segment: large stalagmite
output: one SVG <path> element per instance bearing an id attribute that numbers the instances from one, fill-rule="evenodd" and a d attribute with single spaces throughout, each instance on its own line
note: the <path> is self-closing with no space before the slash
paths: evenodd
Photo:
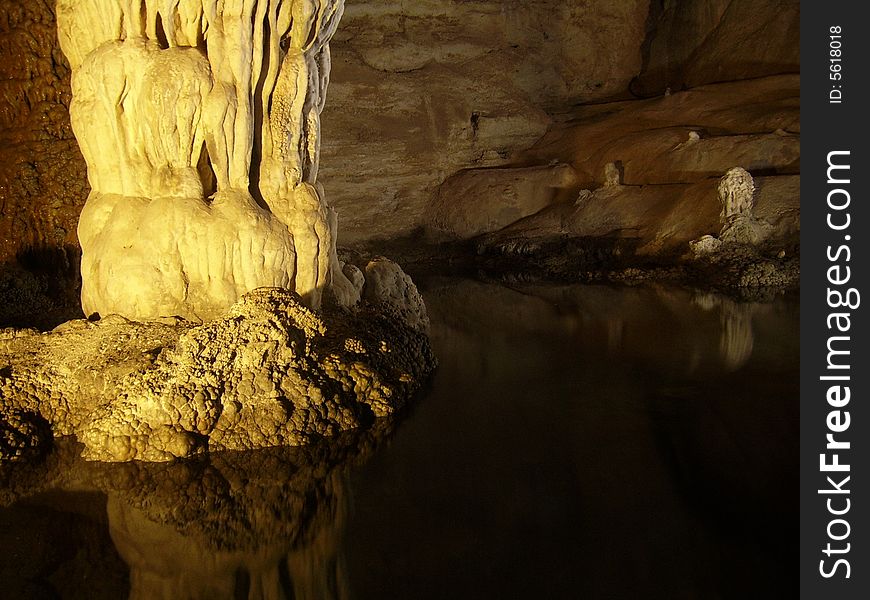
<path id="1" fill-rule="evenodd" d="M 315 309 L 327 289 L 345 306 L 357 302 L 360 292 L 344 274 L 335 252 L 336 220 L 317 184 L 320 118 L 330 72 L 329 42 L 342 15 L 343 0 L 58 0 L 57 15 L 61 45 L 73 69 L 73 101 L 70 109 L 73 127 L 87 163 L 92 190 L 78 225 L 82 252 L 82 301 L 86 314 L 121 314 L 132 319 L 173 315 L 201 321 L 219 316 L 245 292 L 264 285 L 295 289 Z"/>
<path id="2" fill-rule="evenodd" d="M 425 307 L 414 284 L 398 265 L 381 257 L 358 267 L 339 263 L 335 246 L 337 220 L 316 184 L 319 148 L 319 118 L 329 74 L 329 41 L 341 16 L 343 0 L 58 0 L 60 42 L 73 67 L 72 123 L 87 163 L 92 190 L 78 225 L 82 251 L 82 304 L 90 319 L 67 322 L 51 332 L 0 330 L 0 462 L 41 452 L 54 435 L 77 437 L 88 459 L 110 461 L 165 461 L 204 452 L 305 444 L 397 413 L 434 368 Z"/>

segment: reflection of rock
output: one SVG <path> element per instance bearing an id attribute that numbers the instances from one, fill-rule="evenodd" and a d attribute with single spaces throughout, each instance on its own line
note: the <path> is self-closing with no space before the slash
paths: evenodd
<path id="1" fill-rule="evenodd" d="M 737 370 L 749 360 L 752 354 L 754 343 L 754 338 L 751 309 L 745 305 L 731 304 L 727 310 L 723 308 L 723 330 L 720 342 L 720 350 L 724 363 L 733 370 Z"/>
<path id="2" fill-rule="evenodd" d="M 571 355 L 579 361 L 613 354 L 638 366 L 641 371 L 703 377 L 729 374 L 745 365 L 749 358 L 755 366 L 766 364 L 770 356 L 760 356 L 758 348 L 764 346 L 764 333 L 758 334 L 759 327 L 784 327 L 786 315 L 775 312 L 769 303 L 736 301 L 716 293 L 694 293 L 675 287 L 652 284 L 630 286 L 608 285 L 504 285 L 466 280 L 436 280 L 428 282 L 426 296 L 433 322 L 439 323 L 435 342 L 437 346 L 453 348 L 452 336 L 468 340 L 463 343 L 476 347 L 476 355 L 448 357 L 455 362 L 484 363 L 511 362 L 520 345 L 530 354 L 531 339 L 572 340 Z M 559 365 L 543 362 L 534 365 L 541 372 L 560 377 Z M 486 377 L 485 370 L 468 377 Z"/>
<path id="3" fill-rule="evenodd" d="M 295 293 L 276 289 L 259 289 L 243 297 L 225 318 L 197 327 L 190 324 L 138 323 L 114 316 L 95 323 L 74 320 L 46 335 L 30 335 L 7 341 L 0 376 L 0 412 L 39 415 L 49 422 L 56 435 L 75 435 L 84 445 L 87 458 L 112 461 L 137 460 L 159 461 L 196 454 L 205 450 L 247 449 L 308 443 L 315 438 L 362 426 L 401 408 L 433 367 L 422 301 L 413 284 L 402 279 L 391 282 L 399 288 L 391 293 L 387 282 L 380 282 L 378 304 L 364 303 L 351 312 L 334 308 L 316 314 L 305 307 Z"/>
<path id="4" fill-rule="evenodd" d="M 736 370 L 743 366 L 751 358 L 754 346 L 753 316 L 761 310 L 762 305 L 743 302 L 736 302 L 726 297 L 712 294 L 698 294 L 693 300 L 694 304 L 706 311 L 718 309 L 720 316 L 722 332 L 720 337 L 719 350 L 723 363 L 728 370 Z"/>
<path id="5" fill-rule="evenodd" d="M 346 598 L 347 582 L 339 547 L 348 507 L 344 470 L 346 464 L 366 459 L 378 443 L 390 434 L 391 424 L 381 419 L 370 432 L 347 432 L 334 439 L 302 448 L 267 449 L 253 452 L 212 454 L 206 459 L 168 464 L 138 463 L 112 464 L 84 462 L 77 457 L 79 449 L 63 441 L 41 466 L 11 464 L 0 471 L 0 504 L 9 504 L 52 489 L 54 501 L 62 504 L 64 491 L 101 491 L 108 495 L 108 523 L 113 542 L 130 569 L 130 598 L 154 599 L 243 597 L 250 598 Z"/>
<path id="6" fill-rule="evenodd" d="M 110 493 L 107 507 L 110 531 L 114 544 L 131 570 L 131 598 L 171 600 L 177 598 L 231 598 L 238 589 L 247 589 L 247 598 L 336 598 L 345 596 L 346 577 L 338 550 L 347 510 L 344 475 L 335 469 L 324 474 L 305 473 L 309 480 L 295 473 L 289 486 L 282 482 L 280 471 L 257 474 L 247 470 L 222 472 L 223 465 L 200 482 L 192 478 L 184 482 L 201 490 L 191 495 L 189 489 L 178 489 L 178 496 L 164 493 L 158 504 L 167 503 L 155 512 L 150 498 L 141 506 L 138 500 Z M 173 515 L 180 501 L 184 503 L 185 522 Z M 255 481 L 237 487 L 248 476 Z M 282 469 L 290 473 L 289 464 Z"/>

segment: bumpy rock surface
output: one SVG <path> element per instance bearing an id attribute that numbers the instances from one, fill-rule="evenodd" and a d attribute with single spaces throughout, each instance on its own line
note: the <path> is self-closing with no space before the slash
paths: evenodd
<path id="1" fill-rule="evenodd" d="M 69 67 L 58 46 L 53 0 L 0 0 L 0 93 L 0 218 L 0 261 L 6 262 L 23 253 L 45 250 L 62 257 L 66 248 L 77 246 L 76 225 L 80 211 L 88 192 L 85 164 L 74 138 L 68 112 L 71 96 Z"/>
<path id="2" fill-rule="evenodd" d="M 183 321 L 136 323 L 113 315 L 97 322 L 71 321 L 47 334 L 6 330 L 0 373 L 0 408 L 2 431 L 10 433 L 0 449 L 2 458 L 13 458 L 31 446 L 27 419 L 45 419 L 57 436 L 75 435 L 84 445 L 87 459 L 110 461 L 163 461 L 211 450 L 238 450 L 302 444 L 370 423 L 373 418 L 390 415 L 402 407 L 435 365 L 427 337 L 428 321 L 417 292 L 410 280 L 399 296 L 418 300 L 398 305 L 386 296 L 378 302 L 365 302 L 351 312 L 334 307 L 317 314 L 305 307 L 299 296 L 286 290 L 262 288 L 245 295 L 223 318 L 198 327 Z"/>
<path id="3" fill-rule="evenodd" d="M 57 0 L 59 43 L 73 70 L 70 120 L 87 165 L 91 191 L 77 227 L 82 250 L 82 303 L 86 314 L 121 314 L 138 320 L 176 314 L 192 320 L 214 318 L 250 289 L 273 286 L 294 289 L 315 309 L 328 287 L 343 304 L 354 305 L 360 294 L 345 278 L 336 254 L 337 220 L 317 185 L 320 149 L 320 117 L 331 72 L 329 42 L 343 14 L 344 0 L 247 0 L 226 3 L 213 0 L 183 0 L 169 3 L 153 0 L 131 4 L 115 0 Z"/>

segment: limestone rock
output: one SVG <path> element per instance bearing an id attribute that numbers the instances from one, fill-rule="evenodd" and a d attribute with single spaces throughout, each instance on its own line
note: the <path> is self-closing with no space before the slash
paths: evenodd
<path id="1" fill-rule="evenodd" d="M 688 133 L 699 138 L 681 143 L 677 142 L 686 135 L 684 126 L 671 129 L 662 129 L 639 133 L 618 141 L 620 148 L 628 148 L 629 152 L 623 155 L 623 183 L 630 185 L 649 184 L 691 183 L 706 178 L 719 176 L 731 166 L 738 163 L 753 172 L 782 175 L 799 173 L 800 149 L 800 136 L 793 134 L 778 135 L 774 133 L 743 135 L 715 135 L 706 133 L 703 139 L 694 129 Z"/>
<path id="2" fill-rule="evenodd" d="M 486 248 L 503 247 L 521 239 L 526 246 L 551 238 L 568 237 L 573 239 L 590 238 L 631 241 L 635 254 L 642 256 L 682 254 L 689 243 L 705 236 L 719 235 L 722 229 L 720 217 L 721 204 L 718 198 L 718 180 L 706 180 L 690 184 L 602 187 L 585 196 L 581 203 L 555 205 L 535 215 L 482 238 L 481 245 Z M 800 176 L 776 176 L 755 178 L 757 185 L 755 219 L 768 241 L 784 244 L 794 244 L 799 236 L 800 194 Z"/>
<path id="3" fill-rule="evenodd" d="M 498 230 L 512 223 L 536 213 L 554 202 L 564 190 L 572 188 L 577 180 L 572 166 L 562 164 L 543 167 L 504 169 L 476 169 L 463 171 L 446 181 L 440 188 L 434 201 L 427 211 L 426 223 L 430 230 L 449 237 L 465 239 Z"/>
<path id="4" fill-rule="evenodd" d="M 708 235 L 689 244 L 694 254 L 700 256 L 709 255 L 723 250 L 734 244 L 757 246 L 769 236 L 773 227 L 768 223 L 755 217 L 753 213 L 755 202 L 756 186 L 751 174 L 741 167 L 731 168 L 720 180 L 717 189 L 721 206 L 720 219 L 722 227 L 717 240 L 713 242 Z"/>
<path id="5" fill-rule="evenodd" d="M 617 244 L 624 259 L 628 253 L 641 257 L 683 255 L 690 242 L 723 233 L 722 204 L 719 200 L 718 178 L 742 159 L 749 159 L 748 170 L 763 175 L 753 178 L 755 187 L 752 228 L 735 228 L 732 233 L 742 238 L 785 245 L 797 243 L 799 234 L 799 77 L 781 76 L 750 81 L 711 85 L 654 99 L 605 104 L 580 108 L 574 120 L 553 128 L 537 146 L 522 155 L 523 163 L 546 164 L 560 160 L 574 168 L 575 180 L 566 190 L 566 198 L 481 238 L 480 249 L 522 250 L 543 247 L 548 241 L 599 239 L 598 245 Z M 497 199 L 488 197 L 486 206 L 475 208 L 480 214 L 498 209 Z M 707 240 L 696 245 L 701 252 L 718 245 Z"/>
<path id="6" fill-rule="evenodd" d="M 53 1 L 23 2 L 16 0 L 0 0 L 0 98 L 0 262 L 5 263 L 20 257 L 24 263 L 31 257 L 64 273 L 75 272 L 76 225 L 79 213 L 88 193 L 85 164 L 76 144 L 69 122 L 70 69 L 58 47 Z"/>
<path id="7" fill-rule="evenodd" d="M 395 263 L 385 258 L 381 257 L 371 261 L 366 267 L 366 283 L 363 295 L 366 301 L 375 306 L 386 306 L 390 312 L 399 314 L 399 321 L 424 334 L 429 334 L 430 323 L 426 308 L 421 295 L 410 277 Z"/>
<path id="8" fill-rule="evenodd" d="M 690 248 L 692 252 L 695 256 L 709 255 L 718 252 L 721 248 L 722 244 L 722 240 L 712 235 L 705 235 L 700 238 L 689 242 Z"/>
<path id="9" fill-rule="evenodd" d="M 249 290 L 262 286 L 292 288 L 296 254 L 285 225 L 257 205 L 248 193 L 226 192 L 217 195 L 210 204 L 196 197 L 147 199 L 110 194 L 92 194 L 82 214 L 79 234 L 86 251 L 82 259 L 82 304 L 86 315 L 124 314 L 141 320 L 173 315 L 192 321 L 202 321 L 217 318 L 226 311 L 228 301 L 233 302 Z"/>
<path id="10" fill-rule="evenodd" d="M 705 0 L 694 2 L 608 1 L 568 3 L 559 0 L 448 2 L 437 0 L 347 0 L 343 23 L 331 41 L 330 101 L 322 114 L 323 161 L 318 179 L 326 184 L 330 203 L 340 214 L 345 244 L 410 234 L 423 223 L 425 211 L 440 184 L 462 169 L 547 164 L 553 158 L 573 164 L 583 187 L 601 178 L 607 162 L 623 161 L 626 185 L 660 174 L 660 183 L 690 183 L 698 175 L 714 178 L 736 163 L 765 174 L 796 174 L 795 166 L 787 162 L 797 140 L 756 139 L 780 128 L 792 135 L 799 130 L 799 96 L 776 93 L 760 76 L 798 72 L 798 3 L 793 0 Z M 70 67 L 58 47 L 52 2 L 0 1 L 0 44 L 10 59 L 0 66 L 0 213 L 0 250 L 8 259 L 29 249 L 58 255 L 63 247 L 75 248 L 77 218 L 88 192 L 84 163 L 69 126 Z M 609 112 L 607 137 L 586 124 L 575 140 L 581 152 L 551 153 L 538 162 L 525 153 L 555 124 L 549 138 L 571 136 L 565 115 L 580 117 Z M 674 92 L 643 114 L 608 104 L 577 106 L 612 99 L 662 94 L 669 85 Z M 708 110 L 688 107 L 680 100 L 683 88 L 745 77 L 753 79 L 703 92 Z M 646 131 L 655 111 L 661 117 L 685 115 L 685 120 L 663 119 L 656 127 L 675 127 L 670 134 L 630 139 L 628 133 Z M 687 128 L 701 131 L 703 150 L 666 154 L 687 139 Z M 74 253 L 58 266 L 72 271 L 79 256 Z M 724 159 L 743 146 L 745 156 Z M 92 0 L 66 3 L 88 7 Z M 329 216 L 318 212 L 321 224 Z"/>
<path id="11" fill-rule="evenodd" d="M 408 235 L 423 223 L 428 201 L 442 182 L 463 169 L 508 165 L 546 133 L 553 115 L 579 103 L 606 99 L 623 93 L 640 68 L 649 0 L 566 2 L 560 0 L 448 2 L 437 0 L 347 0 L 345 16 L 333 42 L 333 78 L 329 103 L 324 112 L 324 156 L 323 179 L 330 191 L 330 199 L 341 215 L 343 240 L 350 243 Z M 394 216 L 389 220 L 381 218 L 386 212 Z"/>
<path id="12" fill-rule="evenodd" d="M 719 176 L 734 165 L 742 165 L 751 172 L 767 175 L 792 175 L 800 172 L 800 77 L 793 74 L 752 80 L 709 85 L 652 99 L 607 103 L 577 108 L 570 122 L 554 126 L 536 146 L 516 157 L 525 164 L 547 164 L 555 159 L 571 165 L 576 170 L 578 187 L 598 187 L 605 183 L 605 170 L 608 163 L 622 163 L 623 183 L 629 185 L 692 183 Z M 696 142 L 686 143 L 691 131 L 704 133 Z"/>
<path id="13" fill-rule="evenodd" d="M 0 376 L 0 414 L 37 416 L 48 422 L 56 435 L 74 435 L 84 444 L 87 459 L 110 461 L 163 461 L 211 450 L 238 450 L 301 444 L 369 424 L 373 418 L 390 415 L 403 406 L 435 364 L 418 312 L 416 321 L 402 322 L 409 306 L 423 306 L 412 284 L 406 283 L 403 298 L 387 297 L 377 306 L 364 303 L 351 312 L 336 307 L 317 314 L 306 307 L 295 293 L 279 289 L 260 288 L 244 296 L 225 317 L 203 325 L 138 323 L 114 315 L 96 322 L 74 321 L 50 333 L 6 340 Z"/>
<path id="14" fill-rule="evenodd" d="M 751 214 L 754 206 L 754 198 L 756 189 L 754 181 L 750 173 L 741 167 L 733 167 L 719 180 L 718 195 L 722 208 L 720 219 L 724 222 L 733 217 L 740 215 L 747 216 Z"/>
<path id="15" fill-rule="evenodd" d="M 44 420 L 40 416 L 13 410 L 0 413 L 0 460 L 19 460 L 31 458 L 39 453 L 48 445 L 51 435 L 50 430 Z"/>

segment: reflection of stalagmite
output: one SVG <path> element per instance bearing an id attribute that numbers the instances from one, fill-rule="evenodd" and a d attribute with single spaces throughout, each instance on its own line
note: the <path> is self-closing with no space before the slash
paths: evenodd
<path id="1" fill-rule="evenodd" d="M 215 547 L 212 540 L 198 532 L 186 533 L 182 523 L 162 522 L 146 511 L 132 505 L 121 496 L 110 492 L 107 512 L 111 537 L 119 553 L 130 568 L 130 598 L 134 600 L 173 600 L 181 598 L 248 598 L 252 600 L 279 600 L 285 598 L 320 600 L 335 600 L 348 597 L 348 583 L 339 544 L 347 510 L 344 475 L 334 472 L 322 484 L 328 495 L 311 514 L 300 513 L 292 515 L 298 519 L 294 524 L 300 539 L 289 537 L 265 540 L 253 547 Z M 263 503 L 252 507 L 245 518 L 266 523 L 286 508 L 276 504 Z M 276 522 L 274 526 L 283 531 L 291 524 Z"/>
<path id="2" fill-rule="evenodd" d="M 730 370 L 735 370 L 741 367 L 748 361 L 752 354 L 754 346 L 754 334 L 752 320 L 752 306 L 730 302 L 722 305 L 722 332 L 720 340 L 720 353 L 725 364 Z"/>
<path id="3" fill-rule="evenodd" d="M 190 318 L 213 318 L 254 286 L 292 287 L 315 308 L 328 288 L 343 305 L 357 302 L 360 290 L 345 277 L 335 251 L 337 220 L 316 184 L 320 144 L 320 122 L 330 71 L 329 42 L 343 13 L 343 0 L 58 0 L 59 38 L 74 71 L 71 113 L 73 126 L 88 165 L 92 191 L 78 227 L 83 250 L 83 304 L 87 313 L 119 313 L 136 318 L 176 314 Z M 211 204 L 204 199 L 213 177 L 217 188 Z M 165 198 L 181 199 L 174 203 L 151 204 Z"/>
<path id="4" fill-rule="evenodd" d="M 754 349 L 755 338 L 753 322 L 753 317 L 758 309 L 757 305 L 748 303 L 739 303 L 722 296 L 711 294 L 697 294 L 693 301 L 698 306 L 706 311 L 718 309 L 721 323 L 721 332 L 719 344 L 719 355 L 727 369 L 733 371 L 745 365 L 751 357 Z"/>

